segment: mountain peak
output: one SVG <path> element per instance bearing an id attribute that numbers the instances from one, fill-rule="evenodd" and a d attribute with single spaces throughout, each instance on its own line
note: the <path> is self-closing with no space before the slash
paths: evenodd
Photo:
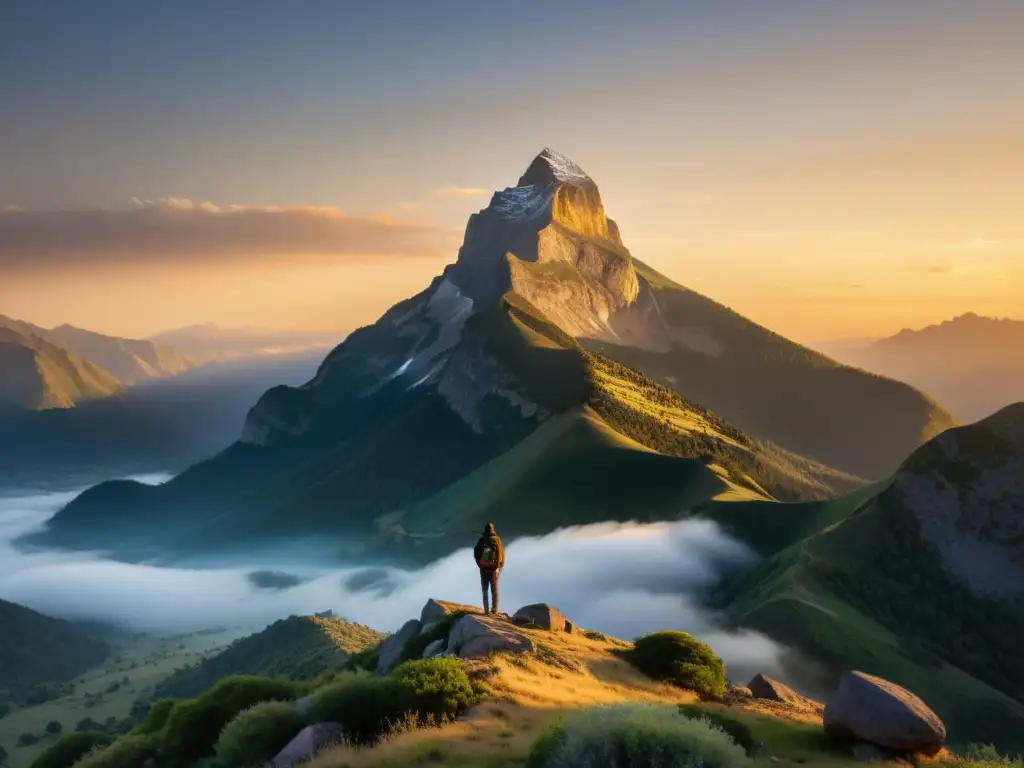
<path id="1" fill-rule="evenodd" d="M 578 165 L 565 155 L 549 147 L 545 147 L 533 160 L 518 182 L 518 187 L 529 186 L 539 186 L 543 187 L 560 184 L 569 184 L 577 187 L 595 184 L 590 176 Z"/>

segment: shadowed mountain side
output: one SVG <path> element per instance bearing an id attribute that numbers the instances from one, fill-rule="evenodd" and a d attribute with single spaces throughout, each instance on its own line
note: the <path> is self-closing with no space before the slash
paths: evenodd
<path id="1" fill-rule="evenodd" d="M 16 486 L 37 485 L 65 488 L 79 487 L 108 477 L 158 471 L 177 472 L 233 443 L 254 399 L 277 383 L 297 383 L 307 379 L 320 360 L 316 355 L 272 357 L 207 366 L 171 379 L 142 383 L 116 396 L 79 403 L 74 409 L 0 413 L 0 464 L 3 468 L 3 484 Z"/>
<path id="2" fill-rule="evenodd" d="M 43 615 L 17 604 L 0 600 L 0 699 L 8 698 L 19 701 L 31 696 L 32 690 L 43 684 L 64 682 L 102 661 L 111 652 L 107 643 L 95 637 L 85 628 L 70 622 Z"/>
<path id="3" fill-rule="evenodd" d="M 753 323 L 733 311 L 666 278 L 636 260 L 642 298 L 648 291 L 658 316 L 671 335 L 669 348 L 654 349 L 586 339 L 584 346 L 607 355 L 696 400 L 744 430 L 800 454 L 861 477 L 880 478 L 889 474 L 921 443 L 955 424 L 951 416 L 929 397 L 903 383 L 844 366 Z"/>
<path id="4" fill-rule="evenodd" d="M 1024 405 L 1018 403 L 977 424 L 949 430 L 922 447 L 904 463 L 893 479 L 831 501 L 792 505 L 708 503 L 701 510 L 767 558 L 761 564 L 728 585 L 718 599 L 734 620 L 797 648 L 823 663 L 823 673 L 813 684 L 830 686 L 843 669 L 855 668 L 886 677 L 936 702 L 940 715 L 970 741 L 993 741 L 1019 751 L 1024 740 L 1007 738 L 1008 733 L 1024 733 L 1024 664 L 1017 645 L 1024 628 L 1024 554 L 1021 550 L 1024 501 Z"/>

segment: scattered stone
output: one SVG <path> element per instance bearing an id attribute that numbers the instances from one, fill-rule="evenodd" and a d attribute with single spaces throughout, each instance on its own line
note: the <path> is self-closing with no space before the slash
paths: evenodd
<path id="1" fill-rule="evenodd" d="M 450 615 L 457 612 L 476 613 L 481 613 L 481 609 L 475 606 L 460 604 L 442 600 L 430 599 L 427 602 L 421 612 L 420 621 L 424 627 L 435 624 Z"/>
<path id="2" fill-rule="evenodd" d="M 305 696 L 295 701 L 295 712 L 301 717 L 305 718 L 308 714 L 311 700 L 311 696 Z"/>
<path id="3" fill-rule="evenodd" d="M 336 723 L 318 723 L 304 728 L 299 734 L 295 736 L 265 768 L 293 768 L 308 762 L 314 758 L 318 752 L 328 747 L 343 741 L 344 733 L 342 726 Z"/>
<path id="4" fill-rule="evenodd" d="M 575 623 L 570 620 L 566 619 L 564 627 L 564 632 L 568 634 L 577 634 L 579 630 Z"/>
<path id="5" fill-rule="evenodd" d="M 513 621 L 525 622 L 553 632 L 564 631 L 566 623 L 566 618 L 557 608 L 545 603 L 539 603 L 525 606 L 516 611 L 513 617 Z"/>
<path id="6" fill-rule="evenodd" d="M 401 657 L 406 642 L 419 634 L 421 627 L 421 621 L 413 619 L 404 624 L 399 631 L 385 639 L 381 646 L 376 673 L 382 675 L 386 674 L 397 665 Z"/>
<path id="7" fill-rule="evenodd" d="M 746 686 L 753 698 L 770 700 L 800 706 L 805 705 L 806 699 L 788 686 L 770 677 L 757 673 Z"/>
<path id="8" fill-rule="evenodd" d="M 462 658 L 482 657 L 493 651 L 504 650 L 515 652 L 534 652 L 534 644 L 525 633 L 507 621 L 493 616 L 472 615 L 463 617 L 456 622 L 448 637 L 448 653 L 456 653 Z"/>
<path id="9" fill-rule="evenodd" d="M 730 685 L 727 689 L 725 699 L 749 699 L 754 698 L 753 692 L 749 687 Z"/>
<path id="10" fill-rule="evenodd" d="M 835 692 L 828 701 L 824 711 L 823 722 L 826 733 L 836 740 L 867 742 L 897 753 L 921 753 L 934 756 L 942 747 L 946 737 L 946 729 L 940 718 L 918 697 L 909 691 L 889 681 L 857 671 L 844 673 Z"/>
<path id="11" fill-rule="evenodd" d="M 438 638 L 427 645 L 421 658 L 426 659 L 441 655 L 445 650 L 446 642 L 444 638 Z"/>

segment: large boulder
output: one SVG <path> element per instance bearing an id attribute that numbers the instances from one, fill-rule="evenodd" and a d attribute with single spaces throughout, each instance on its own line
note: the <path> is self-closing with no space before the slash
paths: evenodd
<path id="1" fill-rule="evenodd" d="M 773 678 L 757 673 L 746 686 L 749 690 L 753 698 L 769 700 L 800 706 L 806 703 L 806 699 L 791 688 Z"/>
<path id="2" fill-rule="evenodd" d="M 462 612 L 467 613 L 480 613 L 481 609 L 475 606 L 468 605 L 433 599 L 427 601 L 421 612 L 420 621 L 424 627 L 439 622 L 454 613 Z"/>
<path id="3" fill-rule="evenodd" d="M 946 730 L 942 721 L 922 700 L 909 691 L 889 681 L 857 671 L 845 672 L 835 692 L 827 702 L 823 716 L 824 730 L 834 739 L 849 742 L 867 742 L 894 752 L 936 754 L 945 742 Z"/>
<path id="4" fill-rule="evenodd" d="M 292 768 L 309 762 L 322 750 L 328 747 L 341 742 L 345 736 L 342 726 L 337 723 L 319 723 L 306 727 L 288 743 L 274 759 L 265 768 Z"/>
<path id="5" fill-rule="evenodd" d="M 383 675 L 391 671 L 400 661 L 406 642 L 420 634 L 421 626 L 421 621 L 413 619 L 404 624 L 399 631 L 385 639 L 381 646 L 376 673 Z"/>
<path id="6" fill-rule="evenodd" d="M 502 650 L 517 652 L 533 652 L 534 646 L 530 638 L 520 629 L 506 620 L 492 616 L 476 615 L 463 616 L 456 622 L 449 634 L 447 647 L 449 652 L 453 652 L 464 658 L 482 657 L 493 651 Z"/>
<path id="7" fill-rule="evenodd" d="M 513 617 L 514 621 L 529 623 L 541 628 L 551 631 L 565 631 L 566 623 L 566 617 L 556 608 L 546 603 L 540 603 L 525 606 L 516 611 Z"/>

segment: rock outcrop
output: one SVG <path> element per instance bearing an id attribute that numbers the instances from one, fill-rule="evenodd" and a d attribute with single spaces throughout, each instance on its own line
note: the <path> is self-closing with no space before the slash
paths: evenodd
<path id="1" fill-rule="evenodd" d="M 425 629 L 450 616 L 456 613 L 481 613 L 480 607 L 440 600 L 430 599 L 427 602 L 421 612 L 420 621 Z"/>
<path id="2" fill-rule="evenodd" d="M 385 639 L 381 646 L 376 672 L 378 674 L 386 674 L 398 664 L 401 659 L 406 643 L 420 633 L 422 626 L 420 621 L 415 618 L 405 623 L 399 631 Z"/>
<path id="3" fill-rule="evenodd" d="M 843 674 L 836 691 L 826 703 L 823 718 L 824 730 L 834 739 L 847 742 L 866 742 L 893 752 L 935 754 L 942 748 L 946 737 L 945 726 L 939 717 L 917 696 L 892 682 L 856 671 Z"/>
<path id="4" fill-rule="evenodd" d="M 306 727 L 288 743 L 274 759 L 265 768 L 291 768 L 308 763 L 322 750 L 342 741 L 344 737 L 344 732 L 342 726 L 336 723 L 319 723 Z"/>
<path id="5" fill-rule="evenodd" d="M 534 643 L 524 631 L 506 619 L 498 616 L 468 615 L 458 620 L 452 628 L 447 645 L 448 653 L 454 653 L 463 658 L 484 656 L 494 651 L 534 652 Z"/>

